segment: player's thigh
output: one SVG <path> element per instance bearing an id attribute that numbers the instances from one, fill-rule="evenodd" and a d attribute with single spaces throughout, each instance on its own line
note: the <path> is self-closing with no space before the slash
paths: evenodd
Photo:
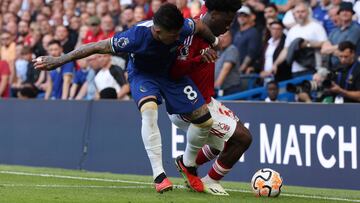
<path id="1" fill-rule="evenodd" d="M 161 85 L 161 90 L 162 94 L 165 99 L 167 111 L 171 114 L 189 114 L 199 108 L 205 104 L 205 102 L 201 94 L 196 86 L 190 79 L 186 77 L 180 80 L 174 81 L 164 78 L 158 80 Z"/>
<path id="2" fill-rule="evenodd" d="M 141 103 L 145 100 L 149 98 L 156 98 L 156 100 L 157 104 L 161 104 L 162 99 L 160 91 L 159 85 L 156 80 L 148 76 L 144 75 L 136 75 L 131 78 L 130 83 L 130 87 L 132 96 L 138 107 L 139 107 Z"/>
<path id="3" fill-rule="evenodd" d="M 212 99 L 211 103 L 208 104 L 208 108 L 211 114 L 213 121 L 212 130 L 211 128 L 210 133 L 211 135 L 209 139 L 214 138 L 215 142 L 216 140 L 220 140 L 224 142 L 228 141 L 233 135 L 237 127 L 237 124 L 239 120 L 235 114 L 228 108 L 225 105 L 218 101 L 214 99 Z"/>
<path id="4" fill-rule="evenodd" d="M 169 118 L 170 119 L 172 123 L 185 132 L 187 132 L 188 128 L 190 124 L 190 121 L 178 114 L 168 114 Z"/>

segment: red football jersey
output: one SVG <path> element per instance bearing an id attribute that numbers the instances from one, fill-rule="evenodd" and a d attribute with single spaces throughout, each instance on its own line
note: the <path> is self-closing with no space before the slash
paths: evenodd
<path id="1" fill-rule="evenodd" d="M 202 95 L 207 103 L 211 103 L 211 97 L 215 94 L 214 89 L 214 78 L 215 64 L 211 63 L 201 62 L 201 54 L 207 49 L 211 48 L 209 43 L 199 36 L 195 35 L 189 37 L 185 40 L 183 45 L 179 47 L 178 52 L 178 57 L 175 64 L 171 70 L 171 76 L 174 78 L 178 78 L 186 75 L 190 76 L 193 81 L 197 86 Z M 196 16 L 195 19 L 198 19 L 205 15 L 207 11 L 206 5 L 202 5 L 200 16 Z"/>
<path id="2" fill-rule="evenodd" d="M 174 78 L 178 78 L 188 74 L 197 86 L 207 103 L 211 102 L 211 98 L 214 94 L 214 76 L 215 64 L 211 63 L 201 62 L 201 55 L 205 50 L 210 48 L 210 44 L 199 36 L 194 35 L 189 37 L 185 40 L 183 45 L 179 47 L 178 52 L 178 57 L 175 64 L 171 70 L 171 76 Z"/>

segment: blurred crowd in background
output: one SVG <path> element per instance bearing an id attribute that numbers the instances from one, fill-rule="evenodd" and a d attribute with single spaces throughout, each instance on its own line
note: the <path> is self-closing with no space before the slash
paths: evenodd
<path id="1" fill-rule="evenodd" d="M 279 82 L 311 74 L 313 79 L 296 85 L 289 85 L 286 89 L 296 95 L 296 101 L 312 102 L 325 100 L 338 103 L 360 101 L 360 66 L 358 60 L 360 52 L 360 1 L 324 0 L 246 0 L 233 21 L 230 31 L 221 36 L 223 42 L 215 68 L 215 88 L 218 96 L 230 95 L 258 87 L 266 87 L 268 95 L 265 101 L 278 101 Z M 78 61 L 66 64 L 52 71 L 42 72 L 35 70 L 31 61 L 36 57 L 46 55 L 57 56 L 67 53 L 84 44 L 110 38 L 117 32 L 126 30 L 138 22 L 151 19 L 154 13 L 165 2 L 176 4 L 186 18 L 193 18 L 199 15 L 203 1 L 198 0 L 52 0 L 1 0 L 0 5 L 0 51 L 0 98 L 27 98 L 76 100 L 111 99 L 127 100 L 132 99 L 126 73 L 127 55 L 121 54 L 116 56 L 104 55 L 94 55 Z"/>

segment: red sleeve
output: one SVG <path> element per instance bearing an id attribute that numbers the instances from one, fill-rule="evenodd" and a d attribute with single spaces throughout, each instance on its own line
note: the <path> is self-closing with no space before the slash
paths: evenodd
<path id="1" fill-rule="evenodd" d="M 7 62 L 5 61 L 0 61 L 0 75 L 10 75 L 10 68 Z"/>
<path id="2" fill-rule="evenodd" d="M 193 70 L 195 68 L 201 64 L 202 64 L 201 59 L 201 55 L 185 60 L 176 60 L 175 64 L 174 65 L 171 69 L 171 77 L 174 79 L 178 79 L 186 75 L 189 75 Z"/>

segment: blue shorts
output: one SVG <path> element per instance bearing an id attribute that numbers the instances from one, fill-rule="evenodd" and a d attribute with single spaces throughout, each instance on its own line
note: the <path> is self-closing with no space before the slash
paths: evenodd
<path id="1" fill-rule="evenodd" d="M 140 73 L 129 74 L 129 79 L 131 91 L 132 96 L 138 106 L 140 100 L 145 97 L 150 96 L 156 96 L 158 104 L 161 104 L 163 98 L 165 99 L 166 107 L 168 114 L 184 114 L 192 112 L 200 107 L 206 103 L 198 89 L 191 79 L 187 77 L 176 81 L 174 81 L 166 77 L 162 76 Z"/>

